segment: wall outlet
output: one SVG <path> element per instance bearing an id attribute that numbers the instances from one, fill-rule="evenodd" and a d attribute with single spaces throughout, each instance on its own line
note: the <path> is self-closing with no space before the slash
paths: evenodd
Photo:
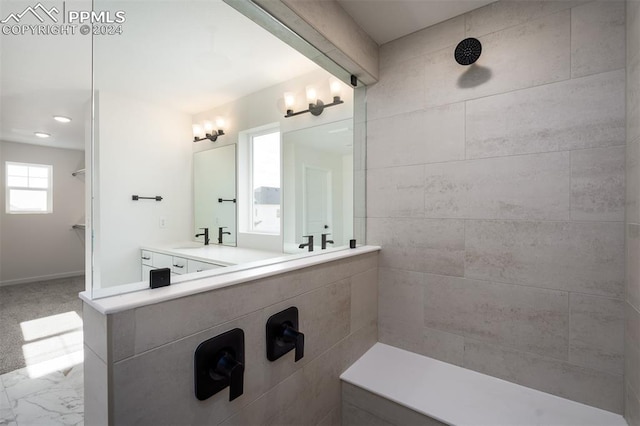
<path id="1" fill-rule="evenodd" d="M 166 217 L 160 217 L 159 220 L 159 228 L 164 229 L 162 228 L 166 228 L 166 221 L 167 223 Z"/>

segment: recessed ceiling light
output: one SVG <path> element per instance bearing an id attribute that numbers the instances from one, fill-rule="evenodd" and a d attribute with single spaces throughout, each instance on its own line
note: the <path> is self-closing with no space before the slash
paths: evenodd
<path id="1" fill-rule="evenodd" d="M 41 132 L 35 132 L 34 135 L 40 138 L 49 138 L 51 135 L 47 133 Z"/>
<path id="2" fill-rule="evenodd" d="M 64 116 L 53 116 L 53 118 L 57 121 L 61 123 L 67 123 L 71 122 L 71 118 Z"/>

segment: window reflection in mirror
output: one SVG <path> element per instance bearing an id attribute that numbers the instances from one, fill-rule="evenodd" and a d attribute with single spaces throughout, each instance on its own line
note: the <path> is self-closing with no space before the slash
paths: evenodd
<path id="1" fill-rule="evenodd" d="M 144 288 L 150 268 L 169 267 L 174 281 L 183 281 L 193 273 L 220 273 L 231 266 L 279 258 L 286 252 L 299 253 L 303 250 L 282 250 L 286 245 L 297 246 L 303 233 L 323 234 L 329 233 L 334 246 L 346 245 L 353 234 L 353 222 L 344 216 L 353 216 L 353 168 L 347 170 L 348 154 L 341 152 L 340 169 L 306 161 L 303 181 L 311 191 L 319 190 L 320 197 L 296 198 L 289 207 L 282 194 L 287 191 L 286 152 L 288 139 L 312 136 L 314 129 L 326 133 L 327 129 L 350 128 L 339 137 L 353 136 L 353 124 L 354 94 L 348 83 L 339 83 L 343 104 L 328 108 L 320 115 L 305 114 L 284 118 L 289 107 L 298 112 L 307 108 L 306 89 L 313 86 L 316 98 L 331 101 L 334 76 L 222 1 L 200 2 L 162 1 L 149 8 L 147 2 L 103 2 L 100 7 L 126 10 L 128 26 L 120 37 L 94 37 L 94 55 L 93 230 L 93 298 L 112 293 L 111 289 L 129 283 L 140 283 L 135 288 Z M 296 142 L 297 155 L 312 146 Z M 292 95 L 292 104 L 285 106 L 284 92 Z"/>

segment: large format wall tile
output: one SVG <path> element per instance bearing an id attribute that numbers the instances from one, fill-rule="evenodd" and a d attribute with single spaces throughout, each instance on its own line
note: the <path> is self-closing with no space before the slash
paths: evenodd
<path id="1" fill-rule="evenodd" d="M 421 426 L 444 426 L 444 424 L 422 414 L 407 408 L 387 399 L 369 392 L 359 387 L 343 382 L 342 385 L 342 399 L 346 402 L 347 406 L 343 416 L 343 423 L 345 426 L 370 425 L 388 426 L 396 425 L 400 426 L 404 425 Z"/>
<path id="2" fill-rule="evenodd" d="M 622 375 L 624 371 L 624 301 L 571 293 L 570 298 L 570 313 L 571 317 L 569 339 L 569 361 L 574 364 L 583 365 L 598 370 Z"/>
<path id="3" fill-rule="evenodd" d="M 506 29 L 479 38 L 483 46 L 482 57 L 471 67 L 460 66 L 453 58 L 453 47 L 442 50 L 425 56 L 426 66 L 424 74 L 426 81 L 424 90 L 426 107 L 443 105 L 568 79 L 570 71 L 570 57 L 569 10 L 538 19 L 519 26 Z"/>
<path id="4" fill-rule="evenodd" d="M 623 221 L 625 207 L 625 146 L 574 151 L 571 154 L 571 219 L 578 220 Z"/>
<path id="5" fill-rule="evenodd" d="M 564 220 L 569 218 L 569 170 L 570 158 L 569 153 L 564 152 L 466 161 L 451 163 L 434 164 L 425 166 L 425 217 L 475 218 L 490 219 L 519 219 Z"/>
<path id="6" fill-rule="evenodd" d="M 625 74 L 622 70 L 591 76 L 466 102 L 466 158 L 476 158 L 518 154 L 621 145 L 625 144 Z"/>
<path id="7" fill-rule="evenodd" d="M 626 300 L 637 309 L 640 309 L 640 225 L 630 223 L 626 225 L 626 252 Z"/>
<path id="8" fill-rule="evenodd" d="M 617 413 L 623 413 L 623 377 L 570 364 L 564 361 L 547 358 L 532 354 L 509 349 L 477 341 L 465 339 L 464 367 L 486 374 L 566 398 L 570 399 Z"/>
<path id="9" fill-rule="evenodd" d="M 422 217 L 424 213 L 424 166 L 406 166 L 372 170 L 367 171 L 367 191 L 376 195 L 367 197 L 367 217 Z"/>
<path id="10" fill-rule="evenodd" d="M 503 1 L 498 1 L 472 11 L 466 14 L 466 31 L 468 36 L 476 37 L 528 22 L 535 19 L 562 11 L 584 2 L 584 0 L 530 0 L 525 2 Z"/>
<path id="11" fill-rule="evenodd" d="M 626 152 L 626 161 L 625 165 L 626 169 L 626 200 L 625 219 L 627 223 L 640 223 L 640 139 L 627 141 Z"/>
<path id="12" fill-rule="evenodd" d="M 445 275 L 462 276 L 464 272 L 464 221 L 453 219 L 386 218 L 369 218 L 367 222 L 368 228 L 368 243 L 380 245 L 384 247 L 380 254 L 380 266 L 384 266 L 414 271 L 427 272 Z"/>
<path id="13" fill-rule="evenodd" d="M 521 222 L 499 221 L 466 221 L 466 254 L 465 275 L 470 278 L 514 283 L 619 298 L 624 294 L 624 224 L 612 222 Z"/>
<path id="14" fill-rule="evenodd" d="M 374 268 L 359 274 L 355 275 L 350 278 L 351 290 L 351 304 L 350 309 L 351 313 L 350 332 L 352 333 L 363 327 L 376 323 L 378 316 L 378 269 Z"/>
<path id="15" fill-rule="evenodd" d="M 628 84 L 626 92 L 627 94 L 627 137 L 629 141 L 632 141 L 640 139 L 640 52 L 634 57 L 629 59 L 627 69 L 628 76 L 627 79 Z"/>
<path id="16" fill-rule="evenodd" d="M 442 49 L 449 46 L 454 46 L 465 37 L 465 16 L 458 16 L 448 20 L 434 25 L 387 43 L 380 47 L 380 67 L 384 68 L 396 65 L 406 60 L 422 56 Z"/>
<path id="17" fill-rule="evenodd" d="M 425 355 L 451 364 L 463 366 L 464 346 L 464 337 L 460 335 L 455 334 L 435 329 L 424 327 L 423 332 L 423 346 L 420 352 Z"/>
<path id="18" fill-rule="evenodd" d="M 637 392 L 640 388 L 640 312 L 626 301 L 624 311 L 625 319 L 624 341 L 625 378 L 627 385 Z"/>
<path id="19" fill-rule="evenodd" d="M 492 343 L 501 344 L 526 351 L 561 359 L 567 359 L 568 335 L 569 325 L 568 296 L 566 292 L 456 278 L 431 275 L 427 274 L 425 278 L 424 299 L 424 317 L 426 326 Z"/>
<path id="20" fill-rule="evenodd" d="M 278 360 L 269 364 L 263 374 L 267 388 L 278 383 L 330 348 L 350 333 L 350 326 L 351 316 L 350 305 L 351 287 L 348 279 L 278 303 L 265 308 L 262 313 L 262 325 L 266 324 L 270 316 L 290 307 L 294 306 L 298 308 L 299 316 L 299 330 L 305 334 L 305 357 L 294 363 L 294 350 L 288 353 Z"/>
<path id="21" fill-rule="evenodd" d="M 640 401 L 635 391 L 628 386 L 626 386 L 625 391 L 625 410 L 624 415 L 625 419 L 630 426 L 636 426 L 640 425 Z"/>
<path id="22" fill-rule="evenodd" d="M 621 47 L 625 45 L 625 1 L 595 1 L 575 7 L 571 10 L 571 70 L 572 78 L 624 68 L 625 64 L 625 50 Z"/>
<path id="23" fill-rule="evenodd" d="M 379 281 L 378 288 L 380 304 L 378 311 L 381 321 L 388 319 L 421 325 L 424 321 L 424 311 L 423 274 L 421 273 L 393 269 L 379 268 Z"/>
<path id="24" fill-rule="evenodd" d="M 141 355 L 130 358 L 115 364 L 113 370 L 113 388 L 118 390 L 113 394 L 113 424 L 217 424 L 263 393 L 263 376 L 265 358 L 264 327 L 262 315 L 258 312 L 190 336 Z M 195 350 L 201 342 L 237 327 L 245 331 L 245 359 L 244 394 L 230 403 L 228 388 L 203 402 L 196 399 L 194 392 L 194 382 L 193 359 Z"/>
<path id="25" fill-rule="evenodd" d="M 416 110 L 424 107 L 425 79 L 425 59 L 420 56 L 380 70 L 380 78 L 379 82 L 367 89 L 367 119 L 371 120 Z"/>
<path id="26" fill-rule="evenodd" d="M 369 169 L 385 167 L 431 163 L 464 159 L 465 142 L 464 127 L 464 103 L 459 103 L 431 109 L 417 111 L 368 122 L 367 138 L 367 161 Z"/>

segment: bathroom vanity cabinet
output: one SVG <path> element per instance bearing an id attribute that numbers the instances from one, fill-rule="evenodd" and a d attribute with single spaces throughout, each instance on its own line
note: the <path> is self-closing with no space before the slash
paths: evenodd
<path id="1" fill-rule="evenodd" d="M 142 249 L 141 252 L 141 280 L 146 282 L 149 278 L 149 273 L 152 269 L 165 268 L 170 268 L 172 275 L 180 275 L 184 274 L 204 271 L 227 266 L 210 262 L 204 262 L 200 260 L 190 258 L 183 256 L 178 256 Z"/>
<path id="2" fill-rule="evenodd" d="M 140 248 L 141 281 L 149 281 L 149 270 L 160 268 L 170 268 L 172 275 L 176 276 L 224 267 L 277 258 L 284 255 L 280 252 L 275 252 L 214 244 L 204 245 L 193 242 L 182 242 L 173 244 L 154 246 L 144 246 Z"/>

